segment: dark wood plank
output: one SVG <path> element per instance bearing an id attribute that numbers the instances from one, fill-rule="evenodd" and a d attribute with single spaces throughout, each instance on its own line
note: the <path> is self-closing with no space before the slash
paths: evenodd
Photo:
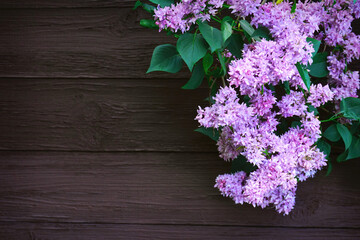
<path id="1" fill-rule="evenodd" d="M 0 113 L 2 117 L 0 121 L 0 149 L 11 150 L 65 150 L 90 151 L 216 151 L 216 143 L 201 134 L 193 131 L 199 126 L 195 120 L 197 105 L 207 103 L 203 100 L 208 94 L 207 88 L 203 88 L 193 91 L 187 91 L 179 88 L 187 81 L 172 79 L 163 80 L 147 79 L 143 80 L 127 79 L 18 79 L 0 79 Z"/>
<path id="2" fill-rule="evenodd" d="M 159 33 L 155 30 L 145 29 L 138 24 L 141 18 L 151 18 L 150 14 L 140 10 L 134 11 L 130 8 L 107 8 L 93 9 L 35 9 L 31 10 L 25 9 L 12 9 L 0 10 L 0 57 L 0 77 L 86 77 L 93 78 L 97 77 L 118 78 L 149 78 L 153 77 L 170 78 L 188 78 L 191 74 L 185 69 L 178 74 L 162 73 L 145 74 L 149 66 L 153 49 L 158 45 L 166 43 L 175 43 L 175 39 L 163 33 Z"/>
<path id="3" fill-rule="evenodd" d="M 92 240 L 104 239 L 108 240 L 117 239 L 130 239 L 134 240 L 155 239 L 159 240 L 180 239 L 217 239 L 221 240 L 226 239 L 247 239 L 252 240 L 257 239 L 266 240 L 281 239 L 296 240 L 301 239 L 305 240 L 324 239 L 329 240 L 331 239 L 352 240 L 360 238 L 360 229 L 354 229 L 298 228 L 280 228 L 272 227 L 272 228 L 228 226 L 193 226 L 159 225 L 105 224 L 55 224 L 51 223 L 43 224 L 21 223 L 0 223 L 0 238 L 10 240 L 41 240 L 45 239 L 58 240 L 68 239 L 69 240 L 83 239 Z"/>
<path id="4" fill-rule="evenodd" d="M 11 0 L 2 0 L 0 3 L 0 8 L 80 8 L 78 7 L 85 8 L 89 8 L 97 7 L 95 8 L 108 7 L 133 7 L 136 1 L 137 0 L 54 0 L 50 1 L 42 0 L 19 0 L 15 1 Z"/>
<path id="5" fill-rule="evenodd" d="M 246 205 L 236 205 L 229 199 L 222 197 L 213 186 L 217 175 L 229 171 L 229 164 L 219 160 L 216 153 L 72 153 L 20 152 L 0 152 L 0 221 L 7 222 L 19 221 L 30 222 L 79 223 L 116 223 L 139 224 L 185 224 L 206 225 L 308 227 L 360 228 L 360 190 L 358 170 L 360 166 L 360 161 L 351 161 L 335 166 L 331 177 L 325 177 L 323 173 L 318 174 L 315 178 L 299 184 L 296 207 L 290 216 L 282 216 L 273 209 L 261 209 Z"/>

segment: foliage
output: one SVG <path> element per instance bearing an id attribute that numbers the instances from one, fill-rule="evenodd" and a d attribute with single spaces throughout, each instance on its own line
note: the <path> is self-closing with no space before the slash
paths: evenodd
<path id="1" fill-rule="evenodd" d="M 221 158 L 227 161 L 232 161 L 231 174 L 220 175 L 216 180 L 216 186 L 224 196 L 230 197 L 237 203 L 247 203 L 257 206 L 263 207 L 273 204 L 278 212 L 288 214 L 294 208 L 297 183 L 313 176 L 319 170 L 328 165 L 327 176 L 332 171 L 332 152 L 340 147 L 343 152 L 337 156 L 336 161 L 341 162 L 360 157 L 360 99 L 356 97 L 359 89 L 359 73 L 348 70 L 348 63 L 360 57 L 360 37 L 351 32 L 351 21 L 360 16 L 360 2 L 344 0 L 338 1 L 290 2 L 279 0 L 275 2 L 254 0 L 233 1 L 229 0 L 189 0 L 185 1 L 163 0 L 149 0 L 157 6 L 137 1 L 135 8 L 141 7 L 154 15 L 154 19 L 144 19 L 139 22 L 144 27 L 161 30 L 177 38 L 176 47 L 169 44 L 157 46 L 154 51 L 148 72 L 159 71 L 175 73 L 181 70 L 184 62 L 192 74 L 190 80 L 181 88 L 186 89 L 195 89 L 201 86 L 205 79 L 209 88 L 209 106 L 199 109 L 196 118 L 201 127 L 195 130 L 216 141 Z"/>

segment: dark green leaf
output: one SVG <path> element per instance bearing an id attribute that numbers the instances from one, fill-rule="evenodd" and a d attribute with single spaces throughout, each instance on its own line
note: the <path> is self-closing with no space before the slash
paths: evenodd
<path id="1" fill-rule="evenodd" d="M 284 87 L 286 94 L 290 94 L 290 88 L 289 83 L 290 82 L 286 81 L 282 84 L 284 84 Z"/>
<path id="2" fill-rule="evenodd" d="M 142 2 L 138 0 L 137 2 L 136 0 L 135 6 L 134 4 L 133 10 L 137 9 L 137 8 L 142 6 Z"/>
<path id="3" fill-rule="evenodd" d="M 313 107 L 315 106 L 309 105 L 308 106 L 308 112 L 314 112 L 314 115 L 319 115 L 319 113 L 317 109 L 318 108 Z"/>
<path id="4" fill-rule="evenodd" d="M 224 60 L 224 59 L 219 51 L 217 51 L 217 55 L 222 68 L 222 74 L 220 75 L 225 76 L 226 72 L 227 72 L 226 70 L 226 66 Z"/>
<path id="5" fill-rule="evenodd" d="M 270 32 L 268 28 L 264 27 L 259 27 L 253 32 L 254 33 L 250 36 L 255 39 L 256 38 L 266 38 L 264 39 L 269 40 L 271 39 L 270 34 Z"/>
<path id="6" fill-rule="evenodd" d="M 245 34 L 249 36 L 250 37 L 254 34 L 255 30 L 251 25 L 250 23 L 245 20 L 240 20 L 240 25 L 243 30 L 244 30 Z M 253 37 L 256 41 L 260 41 L 261 40 L 260 37 L 256 36 L 254 37 Z M 250 38 L 247 39 L 251 41 L 251 38 Z"/>
<path id="7" fill-rule="evenodd" d="M 201 35 L 188 33 L 184 33 L 186 34 L 181 35 L 177 42 L 177 49 L 183 59 L 187 65 L 190 70 L 191 72 L 193 68 L 193 67 L 200 59 L 204 57 L 207 51 L 207 45 L 204 39 Z"/>
<path id="8" fill-rule="evenodd" d="M 331 145 L 329 144 L 325 141 L 321 139 L 316 143 L 316 144 L 320 151 L 324 153 L 327 157 L 328 160 L 331 152 Z"/>
<path id="9" fill-rule="evenodd" d="M 159 29 L 158 25 L 156 25 L 155 21 L 152 19 L 141 19 L 140 21 L 140 25 L 147 28 L 154 29 Z"/>
<path id="10" fill-rule="evenodd" d="M 215 28 L 210 26 L 205 22 L 198 21 L 198 23 L 199 29 L 204 38 L 209 45 L 211 49 L 211 52 L 213 52 L 222 47 L 223 40 L 221 31 Z"/>
<path id="11" fill-rule="evenodd" d="M 148 0 L 151 2 L 155 4 L 161 5 L 159 6 L 162 8 L 166 6 L 171 6 L 169 5 L 174 4 L 174 0 Z"/>
<path id="12" fill-rule="evenodd" d="M 296 66 L 300 75 L 308 90 L 309 92 L 310 90 L 310 86 L 311 84 L 310 77 L 307 70 L 303 68 L 303 66 L 299 63 L 297 63 Z"/>
<path id="13" fill-rule="evenodd" d="M 291 13 L 295 13 L 296 9 L 296 0 L 294 0 L 291 10 Z"/>
<path id="14" fill-rule="evenodd" d="M 348 150 L 346 150 L 346 151 L 342 153 L 339 155 L 338 156 L 336 159 L 337 162 L 343 162 L 347 160 Z"/>
<path id="15" fill-rule="evenodd" d="M 305 39 L 308 41 L 306 42 L 311 42 L 313 44 L 314 52 L 312 53 L 312 57 L 314 57 L 318 51 L 321 44 L 321 41 L 320 41 L 316 39 L 310 38 Z"/>
<path id="16" fill-rule="evenodd" d="M 339 141 L 341 137 L 337 129 L 336 124 L 332 124 L 334 125 L 330 125 L 323 134 L 324 137 L 333 142 L 335 142 Z"/>
<path id="17" fill-rule="evenodd" d="M 227 42 L 228 42 L 227 48 L 230 52 L 233 55 L 237 58 L 240 59 L 242 56 L 242 52 L 244 45 L 244 43 L 241 35 L 239 34 L 232 34 L 230 38 L 229 38 Z"/>
<path id="18" fill-rule="evenodd" d="M 311 71 L 308 73 L 312 76 L 320 78 L 325 77 L 327 76 L 329 72 L 327 69 L 327 59 L 328 53 L 326 52 L 321 52 L 323 53 L 318 53 L 314 56 L 313 61 L 313 63 L 307 68 Z"/>
<path id="19" fill-rule="evenodd" d="M 217 130 L 213 128 L 207 128 L 201 127 L 194 130 L 197 132 L 199 132 L 211 138 L 212 140 L 217 141 L 218 141 L 219 135 L 219 134 L 218 130 Z"/>
<path id="20" fill-rule="evenodd" d="M 344 142 L 345 146 L 346 151 L 350 146 L 352 141 L 352 136 L 349 130 L 344 125 L 337 123 L 339 124 L 336 124 L 337 129 Z"/>
<path id="21" fill-rule="evenodd" d="M 233 31 L 232 32 L 232 27 L 230 23 L 224 18 L 222 21 L 221 26 L 221 34 L 222 32 L 223 43 L 225 43 L 227 39 L 231 36 Z"/>
<path id="22" fill-rule="evenodd" d="M 351 145 L 349 149 L 349 153 L 346 159 L 347 160 L 351 159 L 358 158 L 360 157 L 360 139 L 358 137 L 354 136 L 353 135 L 353 140 Z"/>
<path id="23" fill-rule="evenodd" d="M 213 61 L 213 56 L 209 53 L 208 53 L 204 56 L 203 61 L 203 68 L 205 73 L 208 74 L 208 72 L 213 63 L 214 59 Z"/>
<path id="24" fill-rule="evenodd" d="M 250 36 L 252 36 L 255 31 L 255 30 L 251 25 L 250 23 L 245 20 L 240 20 L 240 24 L 242 29 Z"/>
<path id="25" fill-rule="evenodd" d="M 329 176 L 332 171 L 332 164 L 329 160 L 328 162 L 327 170 L 326 175 L 327 176 Z"/>
<path id="26" fill-rule="evenodd" d="M 358 132 L 360 128 L 359 129 L 360 122 L 358 121 L 354 122 L 353 122 L 350 129 L 351 134 L 354 135 L 357 133 L 358 133 Z"/>
<path id="27" fill-rule="evenodd" d="M 340 109 L 343 114 L 343 116 L 347 118 L 356 120 L 360 120 L 360 99 L 358 98 L 349 97 L 344 99 L 343 99 L 340 104 Z"/>
<path id="28" fill-rule="evenodd" d="M 134 6 L 133 10 L 138 9 L 136 8 L 141 7 L 146 11 L 150 13 L 153 13 L 155 8 L 154 6 L 144 3 L 143 3 L 140 1 L 136 1 L 135 5 Z"/>
<path id="29" fill-rule="evenodd" d="M 245 171 L 243 172 L 249 173 L 257 169 L 257 167 L 247 161 L 247 160 L 244 156 L 240 155 L 237 158 L 232 161 L 231 169 L 231 173 L 235 173 L 241 171 Z"/>
<path id="30" fill-rule="evenodd" d="M 198 88 L 201 84 L 205 76 L 205 75 L 202 64 L 201 62 L 198 62 L 195 66 L 193 70 L 192 75 L 190 79 L 182 88 L 183 89 L 194 89 Z"/>
<path id="31" fill-rule="evenodd" d="M 302 123 L 298 121 L 294 121 L 291 123 L 291 127 L 294 128 L 298 126 L 301 127 Z"/>
<path id="32" fill-rule="evenodd" d="M 174 46 L 170 44 L 165 44 L 156 47 L 153 53 L 149 69 L 148 69 L 147 73 L 155 71 L 163 71 L 167 72 L 174 73 L 178 72 L 182 67 L 183 63 L 181 58 L 175 46 Z"/>

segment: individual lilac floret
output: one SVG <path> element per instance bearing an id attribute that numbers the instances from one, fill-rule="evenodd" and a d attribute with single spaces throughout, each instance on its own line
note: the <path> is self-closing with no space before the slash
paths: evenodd
<path id="1" fill-rule="evenodd" d="M 346 66 L 345 58 L 341 58 L 339 55 L 341 54 L 335 54 L 331 53 L 327 58 L 328 67 L 327 68 L 329 72 L 329 76 L 334 79 L 337 79 L 343 73 Z"/>
<path id="2" fill-rule="evenodd" d="M 234 144 L 233 139 L 233 134 L 232 130 L 228 127 L 224 127 L 221 131 L 221 133 L 217 143 L 218 147 L 218 150 L 220 154 L 220 157 L 224 159 L 226 161 L 235 159 L 240 153 L 240 150 L 237 150 L 237 148 Z"/>
<path id="3" fill-rule="evenodd" d="M 253 96 L 252 97 L 250 101 L 251 102 L 253 107 L 254 107 L 255 112 L 261 116 L 267 115 L 271 113 L 271 110 L 276 101 L 276 97 L 274 96 L 272 91 L 264 87 L 262 91 L 258 92 L 258 94 Z"/>
<path id="4" fill-rule="evenodd" d="M 303 95 L 303 93 L 296 91 L 291 90 L 289 94 L 284 96 L 283 97 L 280 102 L 276 103 L 280 110 L 279 113 L 280 114 L 285 117 L 299 116 L 303 115 L 306 110 L 307 112 L 307 107 L 305 104 L 305 99 Z"/>
<path id="5" fill-rule="evenodd" d="M 360 56 L 360 36 L 353 34 L 355 33 L 350 33 L 346 36 L 346 40 L 344 42 L 344 53 L 346 56 L 348 63 L 349 63 L 354 59 L 358 59 Z"/>
<path id="6" fill-rule="evenodd" d="M 317 107 L 318 107 L 324 104 L 328 101 L 332 100 L 334 96 L 334 94 L 330 89 L 328 85 L 323 86 L 320 84 L 316 84 L 318 85 L 311 85 L 310 90 L 310 95 L 307 100 L 312 106 Z"/>
<path id="7" fill-rule="evenodd" d="M 246 17 L 247 16 L 256 12 L 257 11 L 257 7 L 260 6 L 261 0 L 240 0 L 242 1 L 236 0 L 227 0 L 227 2 L 230 6 L 230 9 L 232 9 L 232 13 L 238 16 Z"/>
<path id="8" fill-rule="evenodd" d="M 349 71 L 345 73 L 341 73 L 338 79 L 332 79 L 332 82 L 337 86 L 333 88 L 331 88 L 331 90 L 334 94 L 334 99 L 337 100 L 342 100 L 343 98 L 352 97 L 358 97 L 357 92 L 360 86 L 359 76 L 359 72 L 357 71 L 351 72 Z"/>
<path id="9" fill-rule="evenodd" d="M 220 175 L 216 178 L 216 182 L 215 187 L 217 187 L 220 191 L 222 195 L 228 197 L 232 198 L 235 202 L 237 204 L 243 204 L 244 200 L 242 193 L 243 191 L 243 183 L 246 177 L 246 173 L 242 171 L 238 172 L 234 173 L 236 174 L 226 174 Z"/>
<path id="10" fill-rule="evenodd" d="M 257 126 L 258 122 L 257 118 L 254 111 L 252 107 L 247 107 L 245 103 L 239 103 L 236 92 L 233 88 L 229 87 L 221 88 L 214 98 L 215 102 L 211 107 L 206 107 L 205 109 L 199 108 L 197 117 L 194 119 L 199 121 L 201 126 L 208 128 L 210 127 L 217 128 L 227 126 L 234 126 L 236 125 L 241 126 L 241 129 L 245 129 Z"/>

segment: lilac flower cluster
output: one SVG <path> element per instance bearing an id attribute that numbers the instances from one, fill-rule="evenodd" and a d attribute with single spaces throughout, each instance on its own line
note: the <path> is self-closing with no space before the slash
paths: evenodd
<path id="1" fill-rule="evenodd" d="M 154 11 L 155 15 L 154 15 L 156 22 L 159 27 L 160 31 L 163 29 L 169 29 L 175 32 L 179 30 L 183 33 L 189 30 L 192 24 L 193 24 L 199 19 L 202 21 L 206 21 L 210 20 L 210 16 L 217 14 L 217 10 L 223 6 L 224 0 L 184 0 L 182 1 L 167 7 L 163 8 L 159 7 Z"/>
<path id="2" fill-rule="evenodd" d="M 220 156 L 227 160 L 234 159 L 240 154 L 246 157 L 249 162 L 259 167 L 247 177 L 243 171 L 233 175 L 226 174 L 218 176 L 215 186 L 219 188 L 223 195 L 233 198 L 236 203 L 246 202 L 263 208 L 273 203 L 278 211 L 288 215 L 295 203 L 295 193 L 297 185 L 297 179 L 303 181 L 313 176 L 315 172 L 327 164 L 325 155 L 313 146 L 320 137 L 320 122 L 314 114 L 307 112 L 306 108 L 296 110 L 294 114 L 301 117 L 302 127 L 291 128 L 281 136 L 277 136 L 275 132 L 278 122 L 270 110 L 259 119 L 260 115 L 255 102 L 255 107 L 240 103 L 235 89 L 231 87 L 226 87 L 220 89 L 214 98 L 215 102 L 211 107 L 199 108 L 196 118 L 202 126 L 223 129 L 218 142 Z M 272 97 L 268 100 L 271 91 L 267 90 L 264 93 L 266 105 L 270 105 L 269 109 L 274 105 L 274 98 Z M 290 100 L 283 100 L 284 107 L 287 101 L 293 101 L 292 97 Z"/>
<path id="3" fill-rule="evenodd" d="M 222 87 L 213 98 L 214 104 L 204 108 L 199 107 L 196 118 L 200 125 L 206 128 L 214 128 L 221 132 L 217 144 L 220 157 L 227 161 L 231 161 L 242 155 L 250 163 L 258 168 L 249 174 L 241 171 L 234 174 L 224 174 L 217 177 L 215 185 L 223 195 L 231 198 L 237 203 L 247 203 L 264 208 L 272 204 L 279 213 L 289 214 L 295 204 L 295 196 L 298 182 L 306 180 L 327 164 L 326 155 L 315 146 L 321 136 L 320 121 L 314 113 L 309 111 L 310 107 L 318 108 L 329 102 L 335 106 L 334 111 L 338 108 L 340 100 L 347 97 L 356 97 L 360 87 L 359 73 L 347 70 L 347 64 L 360 57 L 360 38 L 351 31 L 351 22 L 360 16 L 360 1 L 344 0 L 326 0 L 321 2 L 297 1 L 296 11 L 292 11 L 292 4 L 287 1 L 277 4 L 259 0 L 183 0 L 168 7 L 155 9 L 155 20 L 160 29 L 185 32 L 198 20 L 208 21 L 226 4 L 235 16 L 249 19 L 254 27 L 266 27 L 270 32 L 271 38 L 245 44 L 242 53 L 242 58 L 237 59 L 227 49 L 221 54 L 231 60 L 228 66 L 227 79 L 228 86 Z M 327 78 L 308 85 L 304 83 L 297 66 L 311 66 L 315 49 L 313 43 L 307 41 L 309 37 L 323 41 L 331 50 L 325 59 L 329 73 Z M 297 119 L 298 123 L 279 134 L 278 129 L 281 120 Z M 276 95 L 275 88 L 283 86 L 288 85 L 287 94 Z M 244 95 L 250 99 L 246 103 L 242 100 Z M 323 46 L 323 54 L 327 54 Z"/>
<path id="4" fill-rule="evenodd" d="M 303 181 L 310 177 L 327 164 L 326 156 L 315 145 L 321 135 L 320 122 L 315 115 L 307 110 L 309 104 L 318 108 L 327 102 L 345 97 L 354 96 L 359 88 L 359 74 L 355 72 L 344 72 L 347 62 L 359 57 L 359 38 L 341 25 L 341 31 L 337 22 L 340 17 L 344 22 L 352 19 L 350 11 L 334 16 L 335 12 L 343 11 L 335 6 L 333 10 L 326 11 L 323 3 L 303 3 L 299 2 L 296 13 L 290 13 L 291 5 L 286 2 L 278 5 L 266 3 L 251 11 L 254 15 L 251 22 L 256 26 L 262 25 L 270 30 L 273 40 L 264 40 L 246 45 L 243 51 L 243 57 L 232 61 L 229 66 L 229 83 L 231 87 L 221 88 L 215 98 L 215 104 L 204 109 L 199 108 L 197 118 L 201 126 L 218 128 L 222 132 L 218 144 L 219 155 L 226 160 L 234 159 L 240 154 L 246 157 L 247 161 L 257 166 L 257 170 L 253 171 L 247 176 L 245 172 L 220 175 L 216 180 L 216 186 L 224 196 L 230 197 L 237 203 L 247 203 L 264 208 L 270 204 L 274 205 L 278 212 L 288 214 L 294 207 L 296 190 L 298 181 Z M 319 29 L 325 26 L 336 29 L 337 34 L 342 34 L 340 38 L 334 36 L 332 31 L 328 31 L 322 36 L 328 44 L 342 44 L 344 51 L 330 55 L 328 59 L 330 76 L 329 84 L 323 85 L 319 83 L 311 86 L 308 92 L 295 66 L 299 62 L 305 65 L 311 65 L 312 59 L 313 45 L 306 40 L 307 36 L 320 38 Z M 301 126 L 293 127 L 279 137 L 276 133 L 276 128 L 279 122 L 277 117 L 299 117 Z M 283 83 L 287 80 L 292 90 L 280 99 L 276 99 L 274 92 L 265 87 L 269 85 L 275 86 Z M 238 95 L 246 95 L 250 97 L 249 106 L 239 102 Z M 349 28 L 350 24 L 344 24 Z M 247 12 L 242 9 L 241 13 Z"/>

